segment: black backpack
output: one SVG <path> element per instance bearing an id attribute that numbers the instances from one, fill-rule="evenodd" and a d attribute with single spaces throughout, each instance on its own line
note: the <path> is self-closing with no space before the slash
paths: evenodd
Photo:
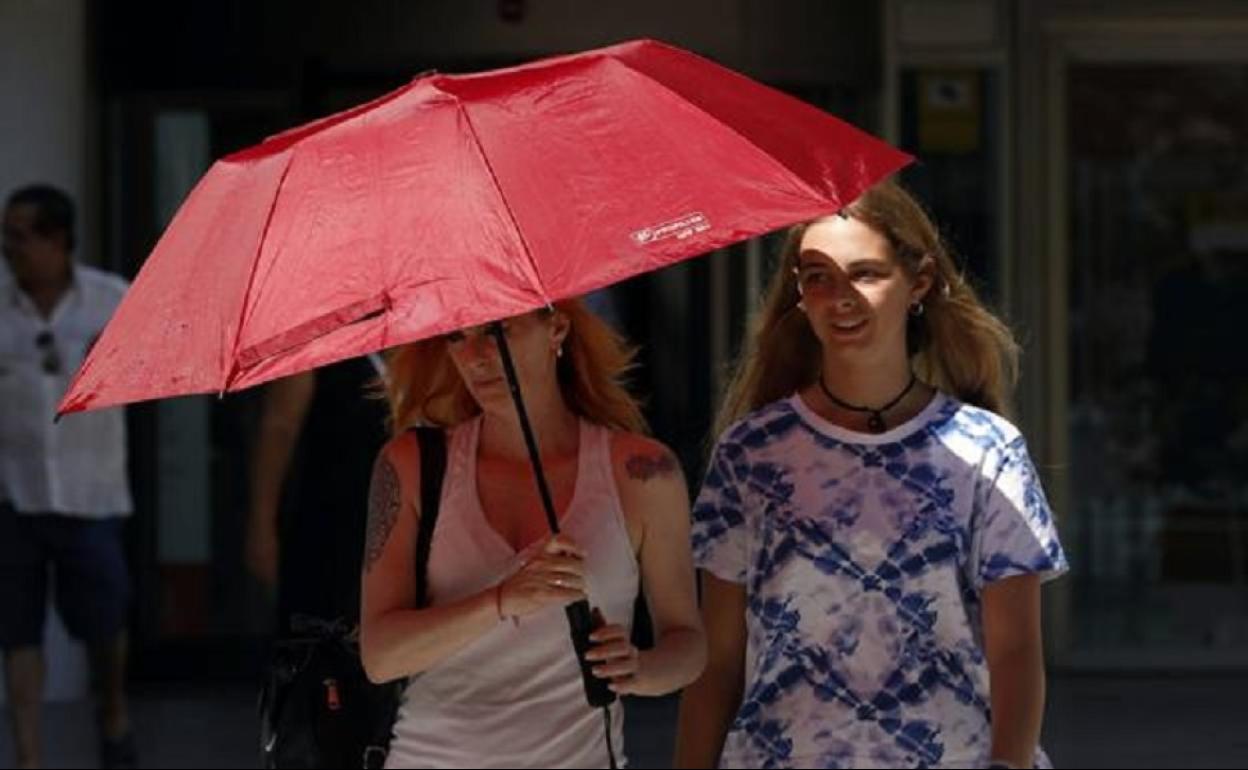
<path id="1" fill-rule="evenodd" d="M 378 685 L 369 682 L 362 665 L 358 645 L 358 628 L 345 621 L 296 616 L 292 618 L 292 637 L 275 642 L 275 648 L 262 685 L 259 704 L 262 767 L 272 768 L 380 768 L 384 762 L 405 680 Z M 426 577 L 433 531 L 436 524 L 446 460 L 445 434 L 440 428 L 415 428 L 421 456 L 421 514 L 416 543 L 415 570 L 418 608 L 428 604 Z"/>

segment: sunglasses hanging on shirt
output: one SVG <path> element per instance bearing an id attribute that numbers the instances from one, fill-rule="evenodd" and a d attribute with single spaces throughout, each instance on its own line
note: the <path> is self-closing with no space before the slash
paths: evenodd
<path id="1" fill-rule="evenodd" d="M 62 371 L 62 360 L 58 349 L 55 343 L 55 337 L 51 331 L 44 331 L 37 336 L 35 341 L 43 356 L 42 361 L 42 368 L 45 374 L 53 376 L 60 375 Z"/>

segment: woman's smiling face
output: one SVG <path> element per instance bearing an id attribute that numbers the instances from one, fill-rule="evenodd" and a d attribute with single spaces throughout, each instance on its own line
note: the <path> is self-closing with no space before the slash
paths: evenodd
<path id="1" fill-rule="evenodd" d="M 813 330 L 826 352 L 841 358 L 877 359 L 883 354 L 899 351 L 904 355 L 906 347 L 906 322 L 910 306 L 922 299 L 931 282 L 927 275 L 911 276 L 898 261 L 886 237 L 857 219 L 837 216 L 817 221 L 805 230 L 798 253 L 797 283 L 805 311 Z"/>

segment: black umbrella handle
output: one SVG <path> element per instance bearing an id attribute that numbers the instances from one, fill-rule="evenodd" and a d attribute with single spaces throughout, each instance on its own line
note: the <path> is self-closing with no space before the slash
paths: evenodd
<path id="1" fill-rule="evenodd" d="M 514 364 L 501 322 L 494 322 L 489 325 L 489 332 L 494 336 L 527 447 L 538 489 L 551 531 L 556 534 L 560 532 L 557 515 L 545 476 L 535 436 L 527 414 Z M 585 655 L 592 646 L 589 636 L 596 627 L 593 611 L 587 599 L 581 599 L 565 607 L 573 644 L 581 671 L 586 697 L 590 705 L 596 707 L 606 706 L 615 701 L 617 695 L 608 688 L 608 681 L 592 675 L 592 662 L 586 660 Z"/>
<path id="2" fill-rule="evenodd" d="M 616 695 L 609 687 L 609 681 L 594 675 L 592 671 L 593 663 L 584 657 L 592 646 L 590 635 L 601 623 L 601 615 L 592 609 L 587 599 L 581 599 L 565 607 L 572 640 L 581 672 L 585 694 L 589 705 L 596 708 L 608 706 L 616 700 Z"/>

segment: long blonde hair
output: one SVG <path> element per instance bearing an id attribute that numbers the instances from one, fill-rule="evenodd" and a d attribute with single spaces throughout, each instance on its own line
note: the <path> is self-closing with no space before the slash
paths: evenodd
<path id="1" fill-rule="evenodd" d="M 575 414 L 612 429 L 640 432 L 648 430 L 638 402 L 625 387 L 624 378 L 634 365 L 635 348 L 590 310 L 580 298 L 557 302 L 554 309 L 566 315 L 570 323 L 564 346 L 565 354 L 557 360 L 557 377 L 565 402 Z M 444 338 L 436 337 L 395 348 L 388 356 L 388 381 L 384 389 L 390 407 L 392 432 L 397 435 L 417 423 L 446 427 L 456 425 L 482 412 L 451 361 Z"/>
<path id="2" fill-rule="evenodd" d="M 983 305 L 955 265 L 934 224 L 917 200 L 892 179 L 876 184 L 841 212 L 884 234 L 902 267 L 914 278 L 927 257 L 934 282 L 923 300 L 924 312 L 920 317 L 911 317 L 907 327 L 907 347 L 918 377 L 964 402 L 1007 416 L 1017 376 L 1019 348 L 1009 328 Z M 800 299 L 794 274 L 803 235 L 813 221 L 790 227 L 782 254 L 717 415 L 715 436 L 746 414 L 814 383 L 822 361 L 820 345 L 805 315 L 795 308 Z"/>

